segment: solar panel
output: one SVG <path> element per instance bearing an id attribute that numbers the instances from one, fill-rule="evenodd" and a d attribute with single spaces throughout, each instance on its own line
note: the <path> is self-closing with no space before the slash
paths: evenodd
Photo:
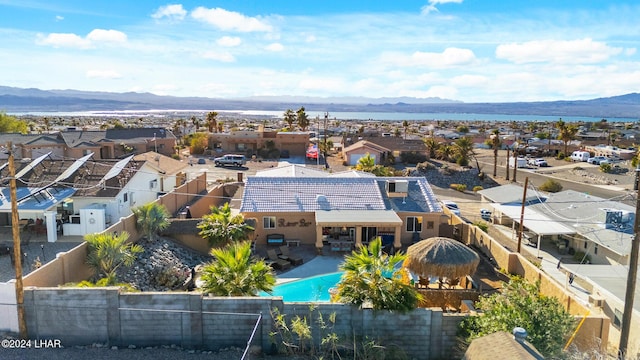
<path id="1" fill-rule="evenodd" d="M 120 173 L 133 157 L 133 155 L 130 156 L 116 163 L 103 178 L 100 182 L 105 182 L 110 179 L 115 177 L 120 174 Z"/>
<path id="2" fill-rule="evenodd" d="M 16 174 L 15 178 L 18 179 L 25 175 L 26 174 L 39 164 L 47 157 L 52 153 L 48 151 L 48 153 L 39 157 L 34 160 L 28 165 Z"/>
<path id="3" fill-rule="evenodd" d="M 90 157 L 95 153 L 91 153 L 81 158 L 76 160 L 73 164 L 57 177 L 54 182 L 56 183 L 67 179 L 83 165 L 87 162 Z"/>

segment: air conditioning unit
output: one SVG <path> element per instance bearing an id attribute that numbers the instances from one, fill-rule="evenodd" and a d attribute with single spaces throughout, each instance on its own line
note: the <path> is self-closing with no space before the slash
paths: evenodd
<path id="1" fill-rule="evenodd" d="M 386 185 L 387 195 L 390 197 L 406 197 L 408 192 L 408 180 L 387 180 Z"/>
<path id="2" fill-rule="evenodd" d="M 605 304 L 605 299 L 601 297 L 597 296 L 592 296 L 590 295 L 588 299 L 589 303 L 596 307 L 598 307 L 602 308 Z"/>

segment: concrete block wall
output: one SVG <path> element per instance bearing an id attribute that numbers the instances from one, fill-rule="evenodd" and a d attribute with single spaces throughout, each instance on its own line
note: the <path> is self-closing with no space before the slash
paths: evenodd
<path id="1" fill-rule="evenodd" d="M 0 283 L 0 331 L 19 332 L 16 300 L 15 279 L 5 283 Z"/>
<path id="2" fill-rule="evenodd" d="M 32 289 L 25 289 L 24 300 L 27 328 L 30 338 L 60 339 L 65 346 L 108 342 L 109 338 L 107 323 L 109 311 L 118 311 L 117 308 L 110 308 L 108 304 L 114 304 L 110 300 L 118 296 L 118 290 L 114 288 L 90 289 L 79 288 L 57 289 Z"/>
<path id="3" fill-rule="evenodd" d="M 321 303 L 313 305 L 306 303 L 283 303 L 280 298 L 230 298 L 210 297 L 197 293 L 121 293 L 115 288 L 89 288 L 85 289 L 69 288 L 30 288 L 25 291 L 25 302 L 27 317 L 27 326 L 30 338 L 60 339 L 65 346 L 99 343 L 121 346 L 149 346 L 165 344 L 174 344 L 187 348 L 200 348 L 213 350 L 233 346 L 243 348 L 248 344 L 253 330 L 257 327 L 256 334 L 251 344 L 260 347 L 266 352 L 271 350 L 272 340 L 270 333 L 274 330 L 271 310 L 277 308 L 279 313 L 286 315 L 288 322 L 296 316 L 305 317 L 310 325 L 315 326 L 320 312 L 327 323 L 332 313 L 336 314 L 335 326 L 329 330 L 314 330 L 314 340 L 318 347 L 323 336 L 332 331 L 348 341 L 372 340 L 380 345 L 404 351 L 410 358 L 439 359 L 448 356 L 454 343 L 458 323 L 443 316 L 441 311 L 432 309 L 419 309 L 407 314 L 392 313 L 384 311 L 362 310 L 350 305 Z"/>

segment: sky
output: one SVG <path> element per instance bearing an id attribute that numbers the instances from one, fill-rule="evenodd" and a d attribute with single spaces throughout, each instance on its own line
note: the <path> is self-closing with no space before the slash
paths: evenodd
<path id="1" fill-rule="evenodd" d="M 395 97 L 438 98 L 471 102 L 498 102 L 576 100 L 613 96 L 636 92 L 640 89 L 640 27 L 637 22 L 640 14 L 640 3 L 636 1 L 554 0 L 519 1 L 507 0 L 351 0 L 274 0 L 178 1 L 174 2 L 117 0 L 0 0 L 0 86 L 118 92 L 149 92 L 160 95 L 195 96 L 232 99 L 255 96 L 367 97 L 372 98 Z"/>

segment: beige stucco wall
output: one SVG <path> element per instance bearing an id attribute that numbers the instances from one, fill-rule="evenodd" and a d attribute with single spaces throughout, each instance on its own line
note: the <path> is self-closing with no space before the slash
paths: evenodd
<path id="1" fill-rule="evenodd" d="M 256 244 L 266 244 L 266 237 L 270 234 L 283 234 L 286 239 L 295 239 L 299 240 L 304 244 L 314 244 L 316 239 L 316 233 L 315 212 L 283 212 L 263 213 L 247 212 L 243 214 L 246 219 L 252 218 L 256 219 L 256 228 L 254 233 Z M 263 216 L 276 216 L 276 228 L 272 229 L 264 229 L 263 224 Z"/>

